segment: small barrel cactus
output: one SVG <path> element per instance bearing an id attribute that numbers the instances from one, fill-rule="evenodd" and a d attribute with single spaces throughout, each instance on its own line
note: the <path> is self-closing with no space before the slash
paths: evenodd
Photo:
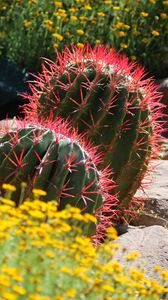
<path id="1" fill-rule="evenodd" d="M 109 194 L 109 190 L 113 188 L 113 184 L 109 178 L 108 170 L 98 171 L 96 166 L 100 158 L 96 153 L 97 149 L 90 146 L 85 142 L 74 132 L 69 129 L 69 124 L 57 118 L 54 123 L 48 122 L 43 125 L 37 121 L 31 124 L 24 121 L 18 123 L 16 128 L 8 131 L 0 139 L 0 188 L 3 195 L 2 183 L 9 183 L 16 186 L 16 191 L 13 195 L 13 199 L 19 206 L 19 202 L 31 196 L 33 189 L 40 189 L 45 190 L 47 194 L 43 198 L 44 201 L 55 200 L 58 202 L 58 209 L 62 210 L 68 204 L 79 208 L 85 212 L 91 213 L 97 217 L 98 216 L 106 222 L 105 218 L 102 214 L 103 212 L 115 212 L 117 199 Z M 21 183 L 26 181 L 27 187 L 23 195 L 21 192 Z"/>
<path id="2" fill-rule="evenodd" d="M 91 48 L 87 45 L 84 49 L 79 49 L 73 46 L 71 52 L 67 47 L 62 54 L 58 53 L 56 62 L 45 60 L 42 72 L 30 86 L 32 94 L 23 96 L 30 100 L 30 104 L 25 106 L 25 112 L 30 119 L 34 114 L 42 118 L 61 116 L 62 118 L 70 120 L 73 126 L 81 133 L 85 134 L 94 144 L 100 146 L 99 150 L 103 153 L 103 160 L 101 167 L 109 166 L 113 171 L 113 178 L 117 184 L 115 191 L 118 195 L 120 201 L 120 205 L 128 211 L 130 207 L 135 205 L 136 201 L 133 203 L 133 197 L 143 178 L 147 170 L 149 160 L 156 151 L 156 142 L 159 136 L 161 126 L 157 121 L 161 114 L 159 101 L 160 95 L 156 90 L 155 86 L 152 79 L 143 79 L 145 74 L 143 68 L 133 63 L 129 63 L 126 57 L 119 55 L 103 46 Z"/>

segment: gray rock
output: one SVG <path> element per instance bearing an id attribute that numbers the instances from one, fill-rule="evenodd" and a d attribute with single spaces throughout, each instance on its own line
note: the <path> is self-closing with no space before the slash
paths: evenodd
<path id="1" fill-rule="evenodd" d="M 116 243 L 121 245 L 121 249 L 117 252 L 114 258 L 118 260 L 123 263 L 129 268 L 131 267 L 142 268 L 146 274 L 147 278 L 152 278 L 159 279 L 158 274 L 154 270 L 154 266 L 159 265 L 164 269 L 168 269 L 168 230 L 160 226 L 154 225 L 156 226 L 152 226 L 144 228 L 137 228 L 133 227 L 126 233 L 120 236 L 116 242 Z M 133 261 L 126 261 L 125 256 L 132 251 L 137 251 L 142 256 Z"/>
<path id="2" fill-rule="evenodd" d="M 166 160 L 157 160 L 153 162 L 157 165 L 157 166 L 153 175 L 151 175 L 153 178 L 153 182 L 143 193 L 140 189 L 136 194 L 136 197 L 142 197 L 146 199 L 144 210 L 144 213 L 152 216 L 156 218 L 158 217 L 159 218 L 164 219 L 168 222 L 168 161 Z M 146 223 L 144 224 L 139 224 L 148 226 Z M 160 225 L 162 225 L 158 223 L 154 223 Z M 151 223 L 148 225 L 152 225 Z"/>

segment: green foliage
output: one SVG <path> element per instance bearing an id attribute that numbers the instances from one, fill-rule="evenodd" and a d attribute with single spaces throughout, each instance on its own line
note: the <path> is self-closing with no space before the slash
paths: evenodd
<path id="1" fill-rule="evenodd" d="M 168 2 L 159 0 L 145 0 L 141 1 L 127 0 L 99 0 L 95 1 L 71 0 L 54 1 L 36 0 L 16 0 L 9 1 L 5 0 L 0 5 L 0 10 L 1 14 L 0 23 L 1 28 L 0 36 L 1 52 L 9 58 L 31 71 L 40 69 L 40 57 L 48 57 L 54 60 L 55 52 L 55 47 L 62 51 L 64 45 L 74 44 L 83 47 L 83 44 L 88 42 L 93 46 L 101 43 L 115 48 L 125 54 L 133 60 L 137 60 L 141 63 L 145 65 L 146 69 L 155 75 L 162 77 L 167 75 L 168 65 L 167 47 L 168 17 L 167 12 Z"/>

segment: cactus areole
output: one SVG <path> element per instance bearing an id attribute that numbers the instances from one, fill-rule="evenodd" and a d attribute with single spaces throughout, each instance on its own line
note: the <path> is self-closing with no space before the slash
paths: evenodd
<path id="1" fill-rule="evenodd" d="M 71 51 L 67 47 L 62 54 L 58 53 L 56 62 L 44 61 L 42 74 L 35 78 L 34 84 L 30 84 L 32 94 L 24 96 L 30 100 L 30 104 L 25 107 L 26 114 L 31 117 L 33 113 L 41 118 L 60 116 L 65 119 L 69 119 L 74 127 L 76 127 L 79 133 L 83 133 L 96 145 L 100 145 L 100 149 L 103 153 L 103 162 L 101 167 L 110 166 L 113 171 L 113 177 L 118 186 L 115 191 L 119 193 L 119 198 L 123 206 L 128 206 L 137 189 L 141 184 L 142 179 L 147 170 L 148 162 L 154 152 L 156 152 L 156 142 L 159 136 L 161 126 L 159 125 L 158 120 L 160 116 L 160 95 L 157 91 L 152 78 L 144 80 L 144 71 L 142 67 L 138 66 L 134 63 L 129 63 L 125 56 L 119 56 L 113 49 L 109 50 L 103 46 L 92 48 L 88 45 L 82 49 L 78 49 L 73 46 Z"/>
<path id="2" fill-rule="evenodd" d="M 41 189 L 46 191 L 47 195 L 43 197 L 43 201 L 56 200 L 58 203 L 58 209 L 62 210 L 68 204 L 80 208 L 82 211 L 101 216 L 103 210 L 108 212 L 110 208 L 112 214 L 112 207 L 116 206 L 116 198 L 111 196 L 108 191 L 113 187 L 107 171 L 98 171 L 96 166 L 99 156 L 96 156 L 96 149 L 90 147 L 89 145 L 80 143 L 79 136 L 69 130 L 69 125 L 56 118 L 54 125 L 49 122 L 44 126 L 37 122 L 33 124 L 27 124 L 26 122 L 18 123 L 18 127 L 14 130 L 7 132 L 4 136 L 0 138 L 0 180 L 1 188 L 3 183 L 9 183 L 16 186 L 16 192 L 12 194 L 13 199 L 17 204 L 32 195 L 32 189 Z M 26 181 L 27 187 L 21 196 L 21 183 Z"/>

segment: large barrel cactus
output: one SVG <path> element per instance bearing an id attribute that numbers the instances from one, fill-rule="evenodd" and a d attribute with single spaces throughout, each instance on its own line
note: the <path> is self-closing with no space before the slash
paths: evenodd
<path id="1" fill-rule="evenodd" d="M 9 183 L 16 186 L 16 191 L 11 198 L 19 205 L 19 202 L 31 196 L 33 189 L 42 189 L 48 193 L 43 198 L 44 201 L 55 200 L 58 202 L 58 209 L 61 210 L 68 204 L 79 208 L 83 211 L 93 214 L 106 222 L 103 212 L 115 213 L 117 199 L 108 193 L 114 187 L 106 170 L 99 172 L 96 165 L 100 157 L 96 155 L 96 149 L 91 147 L 82 141 L 80 137 L 76 133 L 71 131 L 68 124 L 57 118 L 53 124 L 49 122 L 42 126 L 37 120 L 34 124 L 29 124 L 25 121 L 17 124 L 17 128 L 7 132 L 0 139 L 0 183 L 1 191 L 3 194 L 2 183 Z M 21 195 L 21 183 L 26 181 L 27 185 L 24 194 Z"/>
<path id="2" fill-rule="evenodd" d="M 109 166 L 113 171 L 113 177 L 117 184 L 115 191 L 118 195 L 121 204 L 126 210 L 135 205 L 132 200 L 137 189 L 141 184 L 142 179 L 147 170 L 149 160 L 156 151 L 156 142 L 159 136 L 161 126 L 157 121 L 160 116 L 160 95 L 157 91 L 152 79 L 144 79 L 144 72 L 143 68 L 133 63 L 129 63 L 126 57 L 117 55 L 114 51 L 101 46 L 91 49 L 88 45 L 84 48 L 79 50 L 75 47 L 70 51 L 67 47 L 62 54 L 58 53 L 56 62 L 44 61 L 42 74 L 40 74 L 30 86 L 32 91 L 31 95 L 24 95 L 30 100 L 30 104 L 25 106 L 25 111 L 29 118 L 36 114 L 41 118 L 53 117 L 53 119 L 58 115 L 65 119 L 68 118 L 79 133 L 83 133 L 96 145 L 100 145 L 100 149 L 103 153 L 103 161 L 101 167 Z"/>

